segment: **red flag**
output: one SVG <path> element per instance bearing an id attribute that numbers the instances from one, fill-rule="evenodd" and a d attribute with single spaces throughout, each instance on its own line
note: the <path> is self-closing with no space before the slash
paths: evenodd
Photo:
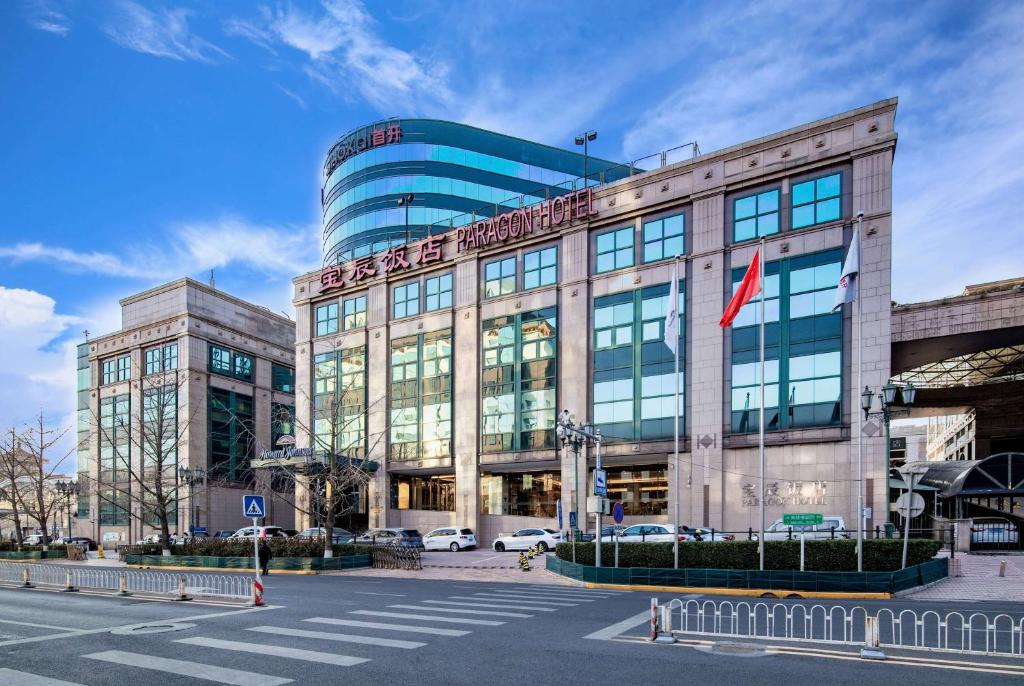
<path id="1" fill-rule="evenodd" d="M 760 292 L 760 248 L 755 254 L 736 292 L 728 304 L 720 321 L 720 327 L 725 328 L 730 326 L 741 309 L 746 304 L 756 295 Z"/>

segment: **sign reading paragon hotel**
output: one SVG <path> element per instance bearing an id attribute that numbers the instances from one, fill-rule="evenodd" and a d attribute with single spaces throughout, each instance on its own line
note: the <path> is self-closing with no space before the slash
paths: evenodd
<path id="1" fill-rule="evenodd" d="M 479 220 L 456 229 L 455 240 L 457 254 L 521 240 L 537 232 L 553 229 L 562 225 L 596 216 L 598 211 L 594 208 L 592 188 L 571 192 L 540 203 Z M 321 292 L 359 283 L 368 278 L 377 277 L 381 271 L 386 275 L 442 261 L 442 249 L 446 236 L 430 236 L 420 242 L 418 256 L 410 256 L 410 246 L 402 245 L 390 248 L 377 259 L 373 255 L 352 260 L 347 271 L 340 265 L 325 267 L 320 274 Z"/>

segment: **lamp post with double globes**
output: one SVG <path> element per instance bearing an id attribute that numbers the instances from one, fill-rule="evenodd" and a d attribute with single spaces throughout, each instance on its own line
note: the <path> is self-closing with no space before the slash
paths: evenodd
<path id="1" fill-rule="evenodd" d="M 71 502 L 72 496 L 77 496 L 80 490 L 79 484 L 71 479 L 66 482 L 62 480 L 58 480 L 55 485 L 58 494 L 65 497 L 67 513 L 68 513 L 68 524 L 67 535 L 69 538 L 72 534 L 72 513 Z"/>
<path id="2" fill-rule="evenodd" d="M 889 507 L 890 493 L 890 422 L 895 417 L 909 415 L 916 398 L 916 389 L 912 383 L 908 383 L 901 388 L 890 382 L 881 387 L 879 394 L 880 410 L 872 411 L 874 392 L 870 387 L 865 386 L 861 394 L 861 405 L 865 419 L 874 418 L 881 418 L 885 431 L 886 479 L 885 505 L 886 509 L 886 526 L 888 531 L 890 511 Z M 858 559 L 862 558 L 862 533 L 864 520 L 863 513 L 863 502 L 860 502 L 861 511 L 859 522 L 858 547 Z M 863 492 L 863 483 L 858 483 L 859 492 Z M 897 394 L 901 395 L 901 403 L 897 404 Z"/>
<path id="3" fill-rule="evenodd" d="M 188 485 L 189 515 L 189 532 L 194 533 L 195 528 L 198 523 L 198 508 L 194 503 L 193 497 L 195 484 L 204 484 L 206 477 L 205 469 L 201 467 L 195 467 L 179 466 L 179 478 Z"/>
<path id="4" fill-rule="evenodd" d="M 588 184 L 588 177 L 589 143 L 597 139 L 597 130 L 592 130 L 575 137 L 575 145 L 584 147 L 583 182 L 583 188 L 587 188 Z"/>
<path id="5" fill-rule="evenodd" d="M 572 449 L 575 457 L 573 466 L 574 484 L 574 511 L 576 515 L 578 530 L 581 502 L 579 484 L 579 459 L 581 447 L 592 444 L 596 446 L 595 465 L 596 470 L 601 470 L 601 434 L 599 429 L 587 424 L 577 424 L 574 416 L 567 410 L 563 410 L 556 420 L 556 434 L 564 446 Z M 601 508 L 598 507 L 595 542 L 595 567 L 601 567 Z M 573 562 L 575 563 L 575 546 L 577 537 L 576 530 L 570 527 L 570 532 L 573 542 Z"/>

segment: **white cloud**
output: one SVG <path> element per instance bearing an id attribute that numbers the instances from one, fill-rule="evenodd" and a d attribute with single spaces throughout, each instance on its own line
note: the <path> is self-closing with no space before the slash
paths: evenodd
<path id="1" fill-rule="evenodd" d="M 59 3 L 48 0 L 25 0 L 24 5 L 24 13 L 26 20 L 33 28 L 55 34 L 62 37 L 67 35 L 71 29 L 71 21 Z"/>
<path id="2" fill-rule="evenodd" d="M 33 262 L 53 264 L 72 273 L 90 273 L 123 278 L 154 280 L 169 280 L 188 275 L 203 276 L 212 269 L 236 265 L 288 276 L 316 267 L 319 261 L 319 226 L 288 226 L 276 227 L 254 224 L 235 216 L 227 215 L 214 220 L 181 222 L 169 228 L 161 238 L 145 243 L 125 245 L 123 252 L 128 258 L 101 252 L 83 252 L 35 243 L 20 243 L 9 246 L 0 246 L 0 258 L 6 258 L 15 264 Z"/>
<path id="3" fill-rule="evenodd" d="M 214 55 L 229 56 L 222 49 L 191 32 L 188 25 L 189 10 L 181 8 L 151 10 L 130 0 L 121 0 L 115 4 L 115 14 L 103 27 L 104 32 L 114 41 L 123 47 L 139 52 L 165 58 L 182 61 L 191 60 L 212 63 Z"/>
<path id="4" fill-rule="evenodd" d="M 308 109 L 306 102 L 302 97 L 293 91 L 279 84 L 274 85 L 284 94 L 295 102 L 300 108 L 304 110 Z"/>

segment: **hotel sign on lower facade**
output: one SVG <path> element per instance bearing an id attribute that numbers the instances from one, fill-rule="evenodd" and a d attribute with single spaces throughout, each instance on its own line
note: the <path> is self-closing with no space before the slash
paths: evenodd
<path id="1" fill-rule="evenodd" d="M 454 239 L 458 254 L 518 241 L 534 234 L 598 215 L 593 203 L 592 188 L 568 193 L 540 203 L 475 221 L 455 230 Z M 380 275 L 387 275 L 443 261 L 443 244 L 452 237 L 452 232 L 429 237 L 420 242 L 417 253 L 413 254 L 410 245 L 395 246 L 380 254 L 359 258 L 343 265 L 327 266 L 320 272 L 321 292 L 356 284 Z"/>

